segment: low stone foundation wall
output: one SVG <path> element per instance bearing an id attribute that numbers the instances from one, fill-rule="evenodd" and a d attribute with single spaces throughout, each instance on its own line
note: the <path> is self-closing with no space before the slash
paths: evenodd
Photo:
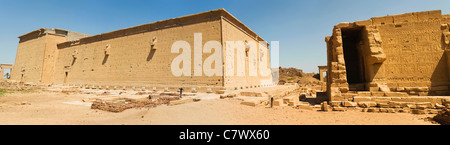
<path id="1" fill-rule="evenodd" d="M 428 96 L 406 97 L 361 97 L 357 96 L 352 98 L 354 100 L 338 101 L 331 101 L 322 103 L 321 107 L 323 111 L 333 110 L 334 111 L 344 111 L 347 109 L 360 109 L 364 112 L 370 112 L 393 113 L 402 113 L 425 114 L 437 114 L 441 110 L 446 108 L 450 108 L 450 96 Z"/>
<path id="2" fill-rule="evenodd" d="M 11 91 L 21 91 L 32 90 L 41 88 L 40 86 L 36 85 L 23 83 L 8 81 L 0 81 L 0 89 Z"/>

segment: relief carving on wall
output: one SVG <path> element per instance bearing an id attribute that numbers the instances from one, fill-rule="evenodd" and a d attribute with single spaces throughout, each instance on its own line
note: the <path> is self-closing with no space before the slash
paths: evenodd
<path id="1" fill-rule="evenodd" d="M 386 60 L 386 56 L 383 51 L 382 44 L 381 36 L 376 26 L 369 26 L 368 28 L 367 26 L 368 34 L 370 55 L 368 59 L 368 63 L 371 64 L 378 64 L 382 63 Z"/>

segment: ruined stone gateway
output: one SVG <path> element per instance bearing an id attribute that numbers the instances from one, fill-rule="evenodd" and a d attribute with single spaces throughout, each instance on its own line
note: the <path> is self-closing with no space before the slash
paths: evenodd
<path id="1" fill-rule="evenodd" d="M 442 15 L 440 10 L 430 11 L 409 13 L 382 17 L 375 17 L 368 20 L 349 23 L 341 23 L 334 26 L 332 36 L 326 37 L 327 49 L 327 63 L 328 68 L 327 83 L 327 94 L 331 102 L 332 101 L 352 100 L 354 96 L 391 97 L 426 96 L 446 96 L 450 95 L 449 89 L 450 67 L 450 15 Z"/>
<path id="2" fill-rule="evenodd" d="M 202 33 L 201 47 L 207 42 L 212 40 L 220 42 L 225 47 L 227 41 L 261 41 L 265 41 L 233 16 L 223 9 L 219 9 L 206 12 L 151 23 L 92 36 L 80 33 L 59 29 L 49 29 L 43 28 L 18 37 L 20 41 L 18 47 L 16 59 L 12 72 L 11 79 L 20 82 L 34 83 L 41 85 L 61 85 L 78 86 L 90 88 L 116 89 L 131 88 L 145 88 L 149 90 L 176 90 L 181 87 L 188 91 L 210 91 L 215 90 L 248 88 L 268 86 L 272 85 L 272 76 L 249 75 L 249 61 L 254 56 L 239 56 L 234 52 L 234 60 L 227 59 L 230 55 L 225 52 L 224 48 L 213 51 L 219 51 L 223 64 L 233 63 L 236 67 L 238 62 L 244 62 L 245 67 L 244 76 L 215 76 L 209 77 L 205 75 L 197 76 L 174 76 L 171 72 L 171 62 L 181 53 L 171 53 L 171 48 L 173 43 L 180 40 L 187 41 L 194 49 L 194 33 Z M 200 53 L 202 63 L 213 53 L 204 53 Z M 191 63 L 192 75 L 198 67 Z M 261 46 L 268 52 L 268 45 L 258 45 L 258 51 Z M 223 72 L 227 69 L 224 64 L 216 67 L 223 67 Z M 192 59 L 200 57 L 194 57 L 196 52 L 192 51 Z M 270 69 L 270 59 L 267 59 L 268 69 Z"/>

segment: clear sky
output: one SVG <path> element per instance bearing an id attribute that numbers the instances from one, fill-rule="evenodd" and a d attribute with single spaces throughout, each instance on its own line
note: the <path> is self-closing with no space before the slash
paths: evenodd
<path id="1" fill-rule="evenodd" d="M 154 0 L 150 1 L 140 0 L 0 0 L 0 64 L 13 64 L 15 59 L 19 39 L 16 37 L 43 27 L 48 28 L 60 28 L 93 35 L 153 22 L 220 8 L 224 8 L 267 41 L 280 41 L 280 65 L 284 67 L 294 67 L 302 69 L 306 72 L 318 72 L 317 66 L 326 64 L 326 46 L 323 38 L 330 35 L 334 25 L 343 22 L 350 22 L 369 19 L 372 17 L 398 14 L 410 12 L 433 10 L 441 9 L 443 14 L 450 14 L 450 0 L 312 0 L 308 1 L 296 0 Z"/>

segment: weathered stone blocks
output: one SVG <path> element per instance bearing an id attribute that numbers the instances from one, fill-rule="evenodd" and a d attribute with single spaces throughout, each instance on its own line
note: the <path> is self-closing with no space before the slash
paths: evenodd
<path id="1" fill-rule="evenodd" d="M 358 102 L 358 106 L 362 107 L 363 108 L 376 107 L 377 105 L 377 103 L 375 102 Z"/>
<path id="2" fill-rule="evenodd" d="M 343 101 L 342 104 L 342 106 L 347 107 L 357 107 L 358 105 L 358 103 L 356 102 L 347 101 Z"/>

